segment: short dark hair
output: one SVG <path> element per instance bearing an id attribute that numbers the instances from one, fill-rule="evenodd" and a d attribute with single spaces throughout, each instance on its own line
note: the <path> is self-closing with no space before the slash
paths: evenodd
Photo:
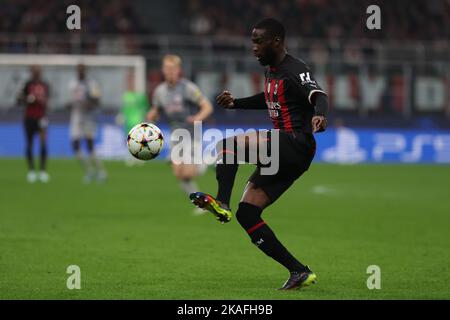
<path id="1" fill-rule="evenodd" d="M 284 42 L 285 36 L 285 29 L 282 23 L 277 20 L 273 18 L 267 18 L 258 22 L 254 27 L 256 29 L 263 29 L 267 31 L 271 37 L 280 37 Z"/>

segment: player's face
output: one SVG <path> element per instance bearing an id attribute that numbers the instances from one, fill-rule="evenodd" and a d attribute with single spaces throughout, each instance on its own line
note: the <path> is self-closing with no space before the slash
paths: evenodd
<path id="1" fill-rule="evenodd" d="M 180 71 L 180 67 L 177 63 L 170 61 L 164 61 L 162 67 L 162 71 L 165 81 L 173 83 L 177 81 L 180 75 L 181 69 Z"/>
<path id="2" fill-rule="evenodd" d="M 253 29 L 251 37 L 252 43 L 252 47 L 253 53 L 261 65 L 266 66 L 270 64 L 275 60 L 276 52 L 274 46 L 274 39 L 267 35 L 267 32 L 263 29 Z"/>

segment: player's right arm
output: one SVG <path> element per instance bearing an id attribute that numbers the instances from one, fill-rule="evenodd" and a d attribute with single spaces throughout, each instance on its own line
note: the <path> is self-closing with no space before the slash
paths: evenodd
<path id="1" fill-rule="evenodd" d="M 235 99 L 229 91 L 223 91 L 216 99 L 217 104 L 226 108 L 241 109 L 266 109 L 265 96 L 263 92 L 260 93 L 253 96 L 248 97 L 239 99 Z"/>
<path id="2" fill-rule="evenodd" d="M 30 83 L 28 80 L 20 90 L 17 96 L 17 104 L 20 105 L 26 105 L 30 103 L 33 103 L 35 99 L 34 95 L 30 94 L 29 93 L 29 88 L 28 90 L 29 84 Z"/>
<path id="3" fill-rule="evenodd" d="M 21 87 L 17 95 L 17 105 L 21 105 L 25 104 L 26 98 L 27 87 L 27 83 L 22 86 Z"/>
<path id="4" fill-rule="evenodd" d="M 146 117 L 149 122 L 156 122 L 158 120 L 159 116 L 159 112 L 157 108 L 158 107 L 153 106 L 149 111 L 147 114 L 147 117 Z"/>
<path id="5" fill-rule="evenodd" d="M 152 122 L 156 122 L 159 118 L 159 110 L 160 106 L 159 101 L 159 92 L 158 88 L 160 87 L 157 87 L 154 92 L 153 94 L 152 101 L 152 106 L 150 110 L 148 112 L 146 117 L 147 121 Z"/>

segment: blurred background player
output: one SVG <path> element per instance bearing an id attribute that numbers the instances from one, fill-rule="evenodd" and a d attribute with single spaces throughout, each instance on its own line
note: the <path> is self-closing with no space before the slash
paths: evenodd
<path id="1" fill-rule="evenodd" d="M 94 140 L 96 132 L 96 118 L 101 94 L 97 83 L 92 79 L 88 79 L 86 73 L 86 68 L 84 64 L 77 65 L 77 79 L 70 84 L 70 90 L 72 97 L 70 104 L 71 111 L 70 118 L 70 136 L 72 140 L 73 149 L 77 158 L 80 162 L 85 172 L 84 182 L 89 183 L 94 179 L 101 182 L 105 180 L 107 175 L 99 158 L 96 156 L 94 148 Z M 86 141 L 88 152 L 89 154 L 88 159 L 85 158 L 81 149 L 81 143 L 82 139 Z"/>
<path id="2" fill-rule="evenodd" d="M 188 130 L 193 138 L 193 125 L 195 121 L 204 121 L 213 111 L 212 106 L 208 99 L 204 97 L 197 85 L 181 76 L 181 66 L 182 62 L 180 57 L 176 55 L 167 55 L 163 58 L 162 65 L 162 70 L 164 82 L 158 85 L 154 92 L 152 102 L 152 107 L 147 116 L 147 119 L 152 122 L 158 120 L 160 110 L 165 114 L 168 119 L 171 129 L 183 128 Z M 172 167 L 173 173 L 178 180 L 183 191 L 188 195 L 199 190 L 193 179 L 206 170 L 206 165 L 199 165 L 183 163 L 179 164 L 172 162 Z M 194 146 L 199 142 L 194 142 Z"/>
<path id="3" fill-rule="evenodd" d="M 130 71 L 127 76 L 127 91 L 125 91 L 122 97 L 122 103 L 123 103 L 120 114 L 118 116 L 116 122 L 124 126 L 125 136 L 135 125 L 144 121 L 149 108 L 149 102 L 146 94 L 135 90 L 135 83 L 133 80 L 134 76 L 134 72 Z M 126 165 L 131 165 L 143 163 L 127 153 Z"/>
<path id="4" fill-rule="evenodd" d="M 23 88 L 19 93 L 18 99 L 18 103 L 26 105 L 24 123 L 26 142 L 26 156 L 28 167 L 27 182 L 34 183 L 37 179 L 44 183 L 49 182 L 49 176 L 46 171 L 47 149 L 47 131 L 48 121 L 46 117 L 46 112 L 49 95 L 49 85 L 41 79 L 41 67 L 37 65 L 33 65 L 30 69 L 31 77 L 25 84 Z M 37 174 L 35 170 L 33 155 L 33 142 L 35 134 L 39 134 L 40 142 L 40 160 L 39 173 Z"/>

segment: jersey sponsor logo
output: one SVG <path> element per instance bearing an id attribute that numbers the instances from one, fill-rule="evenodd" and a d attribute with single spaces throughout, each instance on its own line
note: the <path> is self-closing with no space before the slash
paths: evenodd
<path id="1" fill-rule="evenodd" d="M 279 116 L 279 111 L 281 108 L 279 102 L 274 102 L 266 101 L 266 103 L 268 107 L 269 116 L 272 118 L 278 118 Z"/>
<path id="2" fill-rule="evenodd" d="M 273 90 L 274 88 L 272 95 L 276 96 L 278 91 L 278 84 L 279 86 L 278 79 L 275 83 L 274 87 Z M 267 92 L 269 95 L 270 97 L 271 91 L 271 82 L 268 82 L 267 85 Z"/>
<path id="3" fill-rule="evenodd" d="M 301 85 L 309 84 L 314 87 L 317 87 L 316 81 L 312 80 L 310 74 L 310 72 L 300 73 L 299 76 L 301 81 Z"/>
<path id="4" fill-rule="evenodd" d="M 279 110 L 281 107 L 280 103 L 277 101 L 266 101 L 266 103 L 268 107 L 269 110 Z"/>
<path id="5" fill-rule="evenodd" d="M 278 80 L 266 80 L 266 86 L 267 90 L 266 99 L 266 104 L 268 108 L 269 116 L 273 119 L 274 119 L 278 118 L 280 114 L 279 110 L 281 109 L 281 105 L 278 101 L 277 95 L 278 89 L 278 84 L 279 86 Z"/>
<path id="6" fill-rule="evenodd" d="M 271 87 L 270 82 L 268 84 L 268 91 L 269 97 L 276 101 L 265 100 L 268 108 L 269 116 L 272 118 L 278 118 L 279 116 L 279 110 L 281 109 L 281 105 L 280 104 L 277 100 L 279 99 L 276 97 L 278 89 L 278 81 L 276 81 L 274 86 L 272 95 L 269 88 Z"/>
<path id="7" fill-rule="evenodd" d="M 42 84 L 38 83 L 34 84 L 32 84 L 30 85 L 28 95 L 30 95 L 34 96 L 34 101 L 38 102 L 39 103 L 46 103 L 47 95 L 46 87 Z"/>

